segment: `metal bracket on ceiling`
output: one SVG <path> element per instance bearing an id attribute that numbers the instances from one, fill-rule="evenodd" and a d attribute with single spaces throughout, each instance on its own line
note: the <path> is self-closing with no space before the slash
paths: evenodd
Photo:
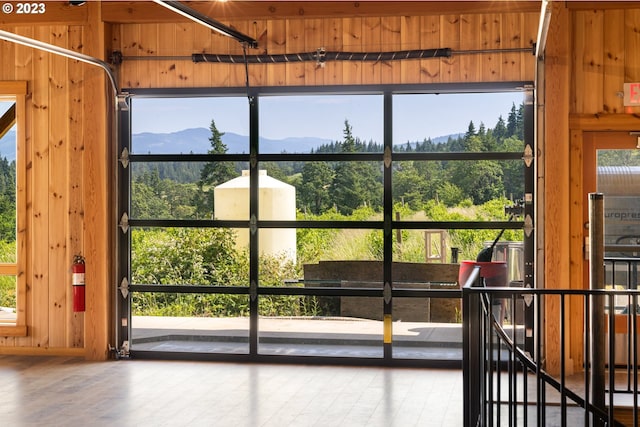
<path id="1" fill-rule="evenodd" d="M 117 107 L 119 111 L 121 111 L 125 112 L 129 111 L 129 105 L 127 101 L 129 96 L 129 93 L 125 92 L 120 92 L 122 93 L 117 94 Z"/>

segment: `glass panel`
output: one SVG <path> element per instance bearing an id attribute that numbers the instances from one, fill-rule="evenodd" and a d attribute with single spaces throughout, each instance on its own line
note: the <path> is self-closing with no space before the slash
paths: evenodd
<path id="1" fill-rule="evenodd" d="M 214 228 L 168 228 L 164 229 L 132 229 L 131 267 L 133 284 L 228 286 L 248 286 L 249 269 L 248 252 L 238 247 L 235 234 L 232 229 Z"/>
<path id="2" fill-rule="evenodd" d="M 395 162 L 392 173 L 393 193 L 396 215 L 406 216 L 406 210 L 413 211 L 423 210 L 425 205 L 430 201 L 439 202 L 450 208 L 460 205 L 480 205 L 497 199 L 501 199 L 505 196 L 512 201 L 522 200 L 524 196 L 524 166 L 522 160 L 493 161 L 482 160 L 480 161 L 411 161 Z"/>
<path id="3" fill-rule="evenodd" d="M 597 150 L 597 191 L 604 194 L 604 232 L 605 244 L 611 248 L 606 251 L 605 257 L 614 259 L 606 261 L 605 276 L 605 285 L 609 287 L 637 289 L 640 282 L 638 278 L 638 266 L 640 258 L 640 155 L 639 150 Z M 617 297 L 616 305 L 619 310 L 623 310 L 626 302 L 620 301 L 625 298 Z"/>
<path id="4" fill-rule="evenodd" d="M 314 264 L 331 261 L 381 261 L 383 254 L 383 234 L 381 230 L 358 229 L 304 229 L 298 228 L 296 233 L 297 263 L 304 268 L 309 264 Z"/>
<path id="5" fill-rule="evenodd" d="M 249 295 L 213 294 L 192 293 L 188 294 L 162 293 L 147 293 L 133 292 L 132 297 L 132 350 L 209 353 L 224 353 L 247 354 L 249 350 Z"/>
<path id="6" fill-rule="evenodd" d="M 380 220 L 383 200 L 383 162 L 367 161 L 318 162 L 264 162 L 259 165 L 270 178 L 264 180 L 261 191 L 260 203 L 271 207 L 273 197 L 290 193 L 299 212 L 298 219 L 308 221 L 318 220 L 355 221 Z"/>
<path id="7" fill-rule="evenodd" d="M 259 296 L 259 344 L 258 353 L 263 354 L 271 354 L 305 356 L 356 357 L 381 358 L 383 354 L 383 327 L 381 319 L 382 305 L 382 298 L 332 297 L 316 296 L 312 297 L 288 296 Z M 377 319 L 360 317 L 351 311 L 356 305 L 372 307 L 377 313 Z M 289 311 L 290 316 L 275 316 L 274 313 L 285 308 Z"/>
<path id="8" fill-rule="evenodd" d="M 511 151 L 511 139 L 523 141 L 523 92 L 506 92 L 501 93 L 431 94 L 398 94 L 393 96 L 393 138 L 395 151 L 414 151 L 421 152 L 444 151 L 503 151 L 501 146 L 505 147 L 504 151 Z"/>
<path id="9" fill-rule="evenodd" d="M 401 229 L 403 224 L 399 224 L 393 235 L 394 243 L 394 261 L 403 262 L 452 263 L 458 261 L 471 261 L 476 260 L 480 252 L 491 245 L 498 235 L 502 233 L 492 253 L 492 261 L 505 260 L 502 250 L 518 250 L 517 260 L 522 261 L 521 252 L 524 231 L 508 229 L 504 230 L 480 229 L 476 230 L 466 229 Z M 468 214 L 455 212 L 451 213 L 447 212 L 441 207 L 427 209 L 427 217 L 439 221 L 455 221 L 457 217 L 459 221 L 476 220 Z M 485 217 L 485 220 L 506 221 L 506 216 Z M 471 216 L 473 211 L 469 210 Z"/>
<path id="10" fill-rule="evenodd" d="M 131 198 L 132 207 L 131 216 L 136 219 L 214 219 L 237 219 L 248 220 L 249 192 L 249 182 L 248 171 L 240 169 L 241 165 L 230 162 L 205 163 L 201 162 L 145 162 L 131 164 L 132 177 Z M 218 212 L 214 216 L 214 209 Z"/>
<path id="11" fill-rule="evenodd" d="M 16 276 L 4 276 L 0 276 L 0 325 L 5 322 L 12 323 L 16 321 L 16 302 L 17 280 Z"/>
<path id="12" fill-rule="evenodd" d="M 132 100 L 132 154 L 205 154 L 210 152 L 217 154 L 237 154 L 249 152 L 249 106 L 246 97 L 209 97 L 187 98 L 134 98 Z"/>
<path id="13" fill-rule="evenodd" d="M 260 98 L 260 153 L 304 153 L 359 152 L 382 152 L 383 132 L 383 97 L 379 95 L 307 95 L 303 96 L 277 96 Z"/>
<path id="14" fill-rule="evenodd" d="M 427 297 L 413 297 L 393 298 L 393 358 L 459 360 L 462 356 L 462 323 L 461 299 L 441 298 L 435 293 Z M 458 290 L 457 282 L 459 266 L 456 264 L 440 263 L 393 263 L 393 276 L 401 279 L 394 281 L 394 290 L 427 291 Z"/>

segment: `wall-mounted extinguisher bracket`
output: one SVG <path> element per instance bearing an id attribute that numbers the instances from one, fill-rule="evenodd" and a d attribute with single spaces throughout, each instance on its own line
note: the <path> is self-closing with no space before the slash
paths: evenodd
<path id="1" fill-rule="evenodd" d="M 80 255 L 75 255 L 72 267 L 72 276 L 73 298 L 73 312 L 85 312 L 85 259 Z"/>

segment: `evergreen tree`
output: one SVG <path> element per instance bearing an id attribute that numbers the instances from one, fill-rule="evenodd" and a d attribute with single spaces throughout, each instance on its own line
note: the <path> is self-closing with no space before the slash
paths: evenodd
<path id="1" fill-rule="evenodd" d="M 233 163 L 227 162 L 210 162 L 205 164 L 201 171 L 199 185 L 201 188 L 205 186 L 215 186 L 223 183 L 235 177 L 236 173 Z M 222 141 L 223 132 L 219 132 L 215 124 L 215 120 L 212 120 L 210 126 L 211 136 L 209 140 L 211 144 L 211 149 L 206 153 L 211 154 L 227 154 L 228 148 Z"/>
<path id="2" fill-rule="evenodd" d="M 502 144 L 503 140 L 508 136 L 507 133 L 507 128 L 504 120 L 502 116 L 503 115 L 500 115 L 497 123 L 493 130 L 493 134 L 498 144 Z"/>
<path id="3" fill-rule="evenodd" d="M 508 116 L 507 123 L 507 136 L 512 136 L 517 135 L 518 123 L 518 114 L 516 109 L 515 104 L 512 104 L 512 107 Z"/>
<path id="4" fill-rule="evenodd" d="M 473 121 L 470 121 L 467 131 L 464 136 L 465 141 L 466 140 L 476 135 L 475 125 L 474 125 Z"/>
<path id="5" fill-rule="evenodd" d="M 347 214 L 351 214 L 353 210 L 361 206 L 366 205 L 376 208 L 380 207 L 382 203 L 382 185 L 381 181 L 382 175 L 381 171 L 375 167 L 375 164 L 361 161 L 344 161 L 338 163 L 335 169 L 335 177 L 332 184 L 330 193 L 333 201 L 340 213 Z M 362 145 L 358 143 L 359 139 L 354 138 L 351 125 L 345 119 L 344 139 L 341 145 L 341 151 L 345 153 L 353 153 Z"/>
<path id="6" fill-rule="evenodd" d="M 223 183 L 237 176 L 233 163 L 229 162 L 209 162 L 203 166 L 198 184 L 198 192 L 194 198 L 194 204 L 196 208 L 194 215 L 198 218 L 210 218 L 213 211 L 213 198 L 214 194 L 213 187 Z M 228 148 L 222 141 L 223 132 L 218 131 L 213 118 L 210 125 L 211 136 L 209 140 L 211 144 L 211 148 L 207 154 L 227 154 Z"/>
<path id="7" fill-rule="evenodd" d="M 319 214 L 331 207 L 331 203 L 329 191 L 333 183 L 334 175 L 333 169 L 325 162 L 307 162 L 302 170 L 302 183 L 298 195 L 299 202 L 303 207 L 307 207 L 315 214 Z"/>

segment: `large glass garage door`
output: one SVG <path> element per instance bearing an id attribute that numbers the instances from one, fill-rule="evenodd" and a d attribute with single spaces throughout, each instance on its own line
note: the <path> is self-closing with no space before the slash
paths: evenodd
<path id="1" fill-rule="evenodd" d="M 429 93 L 423 87 L 402 93 L 385 88 L 347 94 L 325 89 L 304 93 L 257 91 L 253 93 L 169 93 L 158 91 L 131 91 L 126 101 L 130 109 L 121 115 L 119 178 L 119 288 L 117 294 L 119 355 L 138 357 L 320 361 L 351 360 L 355 363 L 408 363 L 458 365 L 462 356 L 461 309 L 458 279 L 461 261 L 471 260 L 504 229 L 493 258 L 510 261 L 509 285 L 523 286 L 526 254 L 532 254 L 532 232 L 526 232 L 526 214 L 532 222 L 533 166 L 522 159 L 532 147 L 530 94 L 506 87 L 484 93 Z M 483 115 L 491 98 L 494 116 Z"/>

